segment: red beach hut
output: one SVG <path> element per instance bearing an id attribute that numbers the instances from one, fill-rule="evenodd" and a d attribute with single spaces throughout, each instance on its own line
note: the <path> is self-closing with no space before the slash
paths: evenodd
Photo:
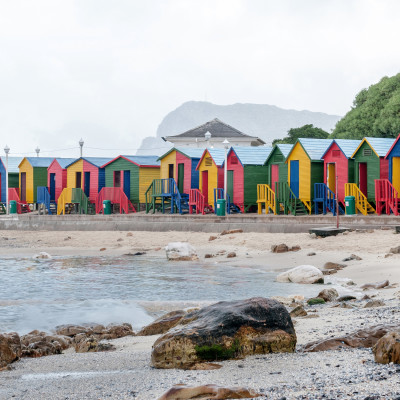
<path id="1" fill-rule="evenodd" d="M 50 201 L 57 201 L 63 189 L 67 187 L 67 166 L 76 160 L 72 158 L 55 158 L 48 168 L 47 170 L 48 172 L 47 184 L 50 196 Z"/>

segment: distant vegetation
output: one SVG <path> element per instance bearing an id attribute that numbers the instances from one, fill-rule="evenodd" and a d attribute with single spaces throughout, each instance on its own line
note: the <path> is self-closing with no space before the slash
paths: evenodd
<path id="1" fill-rule="evenodd" d="M 331 136 L 334 138 L 361 139 L 366 136 L 395 138 L 400 132 L 400 73 L 392 77 L 383 77 L 378 84 L 371 85 L 368 89 L 364 89 L 359 92 L 354 100 L 352 109 L 338 122 Z"/>
<path id="2" fill-rule="evenodd" d="M 298 128 L 293 128 L 289 130 L 287 136 L 282 139 L 276 139 L 271 143 L 274 145 L 279 143 L 294 144 L 298 138 L 313 138 L 324 139 L 329 138 L 329 133 L 320 128 L 314 127 L 311 123 Z"/>

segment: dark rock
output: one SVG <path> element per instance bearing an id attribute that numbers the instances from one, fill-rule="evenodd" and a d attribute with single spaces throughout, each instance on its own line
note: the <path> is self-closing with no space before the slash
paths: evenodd
<path id="1" fill-rule="evenodd" d="M 312 298 L 307 301 L 308 305 L 314 305 L 321 304 L 325 304 L 325 300 L 323 298 L 317 297 L 316 298 Z"/>
<path id="2" fill-rule="evenodd" d="M 21 335 L 22 357 L 30 357 L 34 358 L 56 354 L 61 354 L 63 350 L 67 349 L 71 346 L 72 342 L 71 338 L 67 336 L 57 335 L 51 335 L 45 332 L 41 332 L 36 330 L 22 336 Z"/>
<path id="3" fill-rule="evenodd" d="M 380 307 L 385 306 L 385 303 L 381 300 L 371 300 L 365 304 L 364 308 L 369 308 Z"/>
<path id="4" fill-rule="evenodd" d="M 296 252 L 301 250 L 301 247 L 298 245 L 294 245 L 296 246 L 291 246 L 293 247 L 289 248 L 289 251 Z"/>
<path id="5" fill-rule="evenodd" d="M 345 264 L 341 264 L 332 262 L 326 262 L 324 265 L 324 269 L 342 270 L 342 269 L 346 267 L 346 265 Z"/>
<path id="6" fill-rule="evenodd" d="M 212 258 L 216 256 L 213 254 L 205 254 L 204 258 Z"/>
<path id="7" fill-rule="evenodd" d="M 186 369 L 200 362 L 236 358 L 254 354 L 264 354 L 273 352 L 293 352 L 296 344 L 296 335 L 290 315 L 282 304 L 275 300 L 263 298 L 254 298 L 246 300 L 220 302 L 189 313 L 180 321 L 180 325 L 172 329 L 154 343 L 151 357 L 153 366 L 157 368 L 181 368 Z"/>
<path id="8" fill-rule="evenodd" d="M 311 352 L 331 350 L 335 350 L 339 348 L 369 348 L 375 345 L 379 339 L 394 329 L 400 327 L 397 325 L 378 325 L 356 331 L 346 336 L 311 342 L 305 345 L 303 350 L 306 352 Z"/>
<path id="9" fill-rule="evenodd" d="M 230 230 L 226 230 L 222 231 L 220 235 L 222 236 L 225 235 L 239 233 L 243 233 L 243 230 L 241 229 L 234 229 Z"/>
<path id="10" fill-rule="evenodd" d="M 315 252 L 311 252 L 306 255 L 308 256 L 314 256 L 317 254 Z"/>
<path id="11" fill-rule="evenodd" d="M 217 239 L 217 236 L 210 236 L 208 240 L 211 241 L 213 241 Z"/>
<path id="12" fill-rule="evenodd" d="M 307 313 L 302 305 L 298 305 L 298 306 L 291 310 L 290 312 L 290 316 L 293 317 L 299 317 L 306 316 L 307 314 Z"/>
<path id="13" fill-rule="evenodd" d="M 276 253 L 281 253 L 288 252 L 289 250 L 288 246 L 285 244 L 281 244 L 277 245 L 273 245 L 271 248 L 271 252 Z"/>
<path id="14" fill-rule="evenodd" d="M 127 257 L 135 256 L 139 256 L 144 255 L 147 253 L 143 251 L 139 251 L 140 252 L 131 253 L 127 253 L 123 255 L 125 256 L 129 256 Z"/>
<path id="15" fill-rule="evenodd" d="M 354 254 L 350 255 L 351 256 L 344 258 L 346 259 L 343 259 L 344 262 L 348 261 L 357 260 L 362 260 L 362 258 Z"/>
<path id="16" fill-rule="evenodd" d="M 375 357 L 375 362 L 385 364 L 392 363 L 396 364 L 400 364 L 400 330 L 395 331 L 391 331 L 381 338 L 378 341 L 372 349 Z"/>
<path id="17" fill-rule="evenodd" d="M 365 284 L 361 286 L 359 286 L 363 289 L 380 289 L 385 287 L 389 285 L 389 280 L 385 280 L 380 282 L 375 283 L 371 283 Z"/>
<path id="18" fill-rule="evenodd" d="M 328 288 L 330 289 L 325 289 L 320 292 L 317 297 L 320 298 L 321 298 L 326 302 L 328 302 L 333 301 L 339 297 L 339 295 L 336 289 L 332 288 Z"/>
<path id="19" fill-rule="evenodd" d="M 227 258 L 235 258 L 237 256 L 235 252 L 230 252 L 227 254 Z"/>
<path id="20" fill-rule="evenodd" d="M 139 336 L 146 336 L 153 335 L 162 334 L 166 332 L 177 325 L 182 318 L 186 315 L 186 312 L 182 310 L 176 310 L 178 311 L 173 311 L 164 315 L 157 319 L 152 323 L 143 328 L 136 334 Z"/>
<path id="21" fill-rule="evenodd" d="M 398 246 L 390 249 L 390 253 L 396 254 L 400 254 L 400 246 Z"/>
<path id="22" fill-rule="evenodd" d="M 8 333 L 0 334 L 0 370 L 4 368 L 9 364 L 17 360 L 21 357 L 22 351 L 21 343 L 19 335 L 14 332 Z"/>
<path id="23" fill-rule="evenodd" d="M 336 300 L 339 302 L 354 300 L 356 300 L 356 297 L 351 295 L 345 295 L 340 297 Z"/>

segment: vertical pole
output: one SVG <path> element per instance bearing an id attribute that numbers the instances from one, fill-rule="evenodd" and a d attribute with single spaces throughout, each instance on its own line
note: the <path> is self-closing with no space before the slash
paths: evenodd
<path id="1" fill-rule="evenodd" d="M 9 187 L 8 178 L 8 151 L 6 154 L 6 213 L 8 216 L 9 212 L 9 190 L 8 185 Z"/>
<path id="2" fill-rule="evenodd" d="M 335 164 L 336 180 L 336 214 L 336 226 L 338 230 L 339 228 L 339 207 L 338 190 L 338 178 L 336 165 Z"/>
<path id="3" fill-rule="evenodd" d="M 225 154 L 224 171 L 224 198 L 226 202 L 227 196 L 227 148 L 225 148 Z"/>

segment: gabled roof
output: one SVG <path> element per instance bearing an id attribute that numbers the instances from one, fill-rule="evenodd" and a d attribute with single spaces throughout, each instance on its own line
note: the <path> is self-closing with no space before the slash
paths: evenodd
<path id="1" fill-rule="evenodd" d="M 353 152 L 352 157 L 356 156 L 355 155 L 361 147 L 364 142 L 367 142 L 368 144 L 378 157 L 385 157 L 391 148 L 396 139 L 392 138 L 384 138 L 370 137 L 366 137 L 364 138 L 363 138 L 356 150 Z"/>
<path id="2" fill-rule="evenodd" d="M 192 159 L 200 159 L 205 149 L 186 147 L 182 147 L 176 148 L 178 147 L 174 147 L 159 157 L 158 160 L 161 160 L 172 152 L 175 151 L 179 152 L 185 156 Z"/>
<path id="3" fill-rule="evenodd" d="M 103 168 L 117 160 L 121 158 L 122 158 L 140 167 L 158 167 L 160 166 L 160 162 L 158 160 L 158 156 L 149 155 L 147 156 L 125 155 L 120 155 L 110 160 L 106 163 L 102 165 L 102 169 Z"/>
<path id="4" fill-rule="evenodd" d="M 299 138 L 293 146 L 285 160 L 287 160 L 298 142 L 307 154 L 311 161 L 321 161 L 321 157 L 332 143 L 332 139 L 321 139 L 303 138 Z"/>
<path id="5" fill-rule="evenodd" d="M 22 162 L 23 158 L 24 157 L 8 157 L 8 173 L 19 173 L 19 164 Z M 5 156 L 1 156 L 0 158 L 2 161 L 5 168 L 6 165 L 6 158 Z"/>
<path id="6" fill-rule="evenodd" d="M 248 138 L 255 138 L 261 145 L 266 143 L 257 137 L 248 135 L 229 125 L 221 121 L 217 118 L 214 119 L 194 128 L 180 134 L 167 137 L 163 139 L 166 140 L 177 138 L 200 138 L 204 139 L 204 136 L 207 131 L 211 133 L 211 138 L 241 138 L 239 137 Z"/>
<path id="7" fill-rule="evenodd" d="M 111 158 L 93 157 L 80 157 L 82 158 L 75 159 L 69 164 L 64 167 L 67 168 L 79 161 L 82 160 L 86 161 L 99 168 L 100 168 L 105 164 L 112 160 Z"/>
<path id="8" fill-rule="evenodd" d="M 361 142 L 361 140 L 340 139 L 334 139 L 330 146 L 326 149 L 325 153 L 323 154 L 321 158 L 323 158 L 330 149 L 335 142 L 339 148 L 342 152 L 347 158 L 351 158 L 354 152 L 357 148 Z"/>
<path id="9" fill-rule="evenodd" d="M 76 158 L 57 158 L 55 159 L 63 170 L 64 169 L 76 160 Z"/>
<path id="10" fill-rule="evenodd" d="M 273 147 L 264 164 L 267 164 L 272 155 L 275 151 L 275 149 L 279 149 L 285 160 L 293 147 L 293 144 L 283 144 L 279 143 L 281 144 L 277 144 Z"/>
<path id="11" fill-rule="evenodd" d="M 228 155 L 233 151 L 236 155 L 240 161 L 242 165 L 264 165 L 265 162 L 272 150 L 272 147 L 262 147 L 264 146 L 256 147 L 240 146 L 235 146 L 230 149 Z"/>
<path id="12" fill-rule="evenodd" d="M 205 149 L 200 159 L 196 168 L 197 170 L 203 159 L 207 153 L 208 152 L 210 156 L 213 160 L 217 167 L 221 167 L 224 162 L 225 158 L 225 149 L 216 149 L 212 148 L 214 149 Z"/>
<path id="13" fill-rule="evenodd" d="M 394 141 L 392 145 L 387 153 L 385 157 L 386 160 L 396 145 L 397 143 L 400 139 L 400 133 L 397 138 Z"/>
<path id="14" fill-rule="evenodd" d="M 47 157 L 27 157 L 23 158 L 19 165 L 20 166 L 22 162 L 22 161 L 26 159 L 31 165 L 31 166 L 35 168 L 38 167 L 44 168 L 48 168 L 54 159 L 55 158 Z"/>

